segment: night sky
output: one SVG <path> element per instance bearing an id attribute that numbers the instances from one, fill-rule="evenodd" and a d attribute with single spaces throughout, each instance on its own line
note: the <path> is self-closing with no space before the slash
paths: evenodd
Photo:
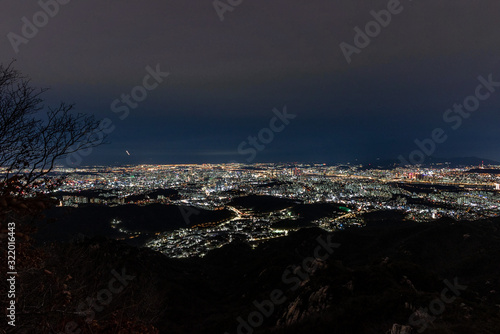
<path id="1" fill-rule="evenodd" d="M 115 128 L 109 135 L 110 144 L 94 149 L 80 164 L 244 162 L 323 162 L 372 161 L 410 155 L 417 147 L 414 141 L 429 138 L 434 129 L 442 128 L 448 137 L 445 142 L 436 144 L 435 157 L 475 156 L 500 160 L 500 86 L 455 129 L 442 118 L 446 110 L 474 94 L 481 76 L 500 82 L 500 2 L 491 0 L 413 0 L 391 1 L 275 0 L 221 0 L 219 5 L 236 4 L 219 16 L 212 0 L 142 1 L 64 1 L 53 17 L 37 15 L 42 8 L 37 1 L 2 1 L 0 32 L 1 63 L 6 64 L 16 58 L 15 67 L 32 78 L 33 85 L 50 88 L 46 96 L 48 105 L 62 101 L 76 104 L 76 111 L 95 114 L 99 118 L 109 118 Z M 384 28 L 373 24 L 369 44 L 351 54 L 349 64 L 340 46 L 343 42 L 355 47 L 355 26 L 365 31 L 365 25 L 375 19 L 371 13 L 389 8 L 394 12 Z M 149 91 L 138 88 L 134 92 L 147 92 L 147 96 L 124 116 L 123 101 L 111 106 L 115 100 L 141 86 L 146 75 L 157 67 L 170 75 L 159 78 L 163 81 Z M 258 136 L 260 131 L 266 140 L 254 158 L 237 150 L 250 148 L 248 136 Z M 284 128 L 279 121 L 272 123 L 282 131 L 261 130 L 269 127 L 276 112 L 286 107 L 288 114 L 295 115 Z M 32 24 L 35 16 L 39 26 L 37 34 L 24 28 L 30 37 L 23 35 L 23 16 Z M 150 88 L 157 85 L 154 78 L 145 81 Z"/>

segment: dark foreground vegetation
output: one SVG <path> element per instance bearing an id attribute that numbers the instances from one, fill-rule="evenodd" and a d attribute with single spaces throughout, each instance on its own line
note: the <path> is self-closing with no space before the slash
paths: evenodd
<path id="1" fill-rule="evenodd" d="M 5 240 L 6 220 L 17 216 L 17 319 L 15 329 L 8 329 L 9 333 L 270 333 L 419 333 L 499 333 L 500 324 L 500 219 L 471 222 L 438 221 L 432 223 L 384 222 L 330 234 L 315 228 L 303 229 L 284 238 L 268 242 L 254 249 L 243 243 L 235 243 L 213 251 L 203 258 L 171 259 L 148 249 L 133 247 L 122 242 L 98 237 L 77 242 L 37 245 L 31 236 L 36 225 L 33 212 L 23 216 L 27 208 L 51 205 L 40 200 L 13 210 L 19 203 L 7 198 L 2 211 L 2 245 Z M 7 288 L 6 281 L 2 281 L 2 295 Z M 2 259 L 2 272 L 6 272 L 5 263 Z"/>

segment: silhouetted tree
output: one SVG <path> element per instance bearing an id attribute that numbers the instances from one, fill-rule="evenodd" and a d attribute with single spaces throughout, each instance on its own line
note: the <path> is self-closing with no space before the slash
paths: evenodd
<path id="1" fill-rule="evenodd" d="M 13 68 L 12 63 L 6 66 L 0 64 L 0 165 L 3 169 L 0 180 L 0 193 L 4 193 L 8 188 L 11 193 L 13 188 L 5 186 L 10 183 L 16 183 L 19 193 L 23 192 L 50 172 L 58 160 L 71 153 L 99 145 L 103 141 L 93 139 L 92 134 L 98 131 L 99 122 L 92 116 L 72 113 L 73 106 L 62 103 L 56 107 L 46 107 L 41 95 L 47 90 L 33 87 L 29 79 Z"/>

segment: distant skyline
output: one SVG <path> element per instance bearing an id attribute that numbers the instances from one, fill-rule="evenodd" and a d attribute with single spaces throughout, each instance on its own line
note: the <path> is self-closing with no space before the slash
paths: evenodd
<path id="1" fill-rule="evenodd" d="M 500 161 L 500 88 L 481 101 L 476 111 L 464 114 L 458 127 L 444 119 L 446 112 L 476 93 L 480 75 L 500 83 L 500 23 L 498 19 L 500 3 L 492 0 L 480 1 L 365 1 L 357 0 L 341 3 L 324 0 L 310 1 L 244 1 L 223 14 L 223 22 L 212 1 L 155 1 L 146 3 L 90 0 L 85 2 L 45 0 L 26 3 L 10 0 L 3 3 L 3 18 L 0 22 L 0 62 L 6 64 L 16 59 L 15 67 L 30 78 L 35 86 L 51 88 L 46 94 L 47 104 L 75 103 L 75 111 L 95 114 L 99 118 L 109 118 L 115 128 L 109 135 L 110 144 L 99 147 L 82 159 L 81 165 L 143 163 L 302 162 L 337 162 L 394 159 L 401 155 L 407 158 L 418 147 L 414 141 L 429 139 L 436 128 L 444 129 L 448 139 L 436 145 L 433 155 L 440 157 L 463 157 L 472 156 Z M 358 36 L 357 45 L 354 35 L 377 17 L 381 22 L 367 42 Z M 286 106 L 288 112 L 296 116 L 281 128 L 281 122 L 271 120 Z M 251 137 L 257 138 L 256 155 L 238 153 L 253 146 Z M 347 43 L 358 50 L 346 58 L 341 43 Z M 383 11 L 393 9 L 390 19 L 384 18 Z M 30 31 L 29 25 L 38 20 L 38 26 Z"/>

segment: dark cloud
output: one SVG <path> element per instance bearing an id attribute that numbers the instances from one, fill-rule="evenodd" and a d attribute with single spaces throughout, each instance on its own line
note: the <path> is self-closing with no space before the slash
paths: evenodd
<path id="1" fill-rule="evenodd" d="M 272 108 L 286 106 L 297 115 L 297 121 L 282 132 L 257 157 L 262 160 L 318 160 L 331 161 L 378 155 L 395 156 L 414 150 L 413 140 L 441 125 L 443 111 L 473 92 L 477 76 L 492 73 L 500 80 L 499 61 L 500 1 L 434 0 L 401 0 L 402 10 L 380 34 L 348 64 L 339 46 L 341 42 L 353 44 L 355 26 L 363 27 L 373 18 L 369 11 L 386 9 L 389 1 L 354 1 L 338 2 L 329 0 L 297 1 L 244 1 L 220 21 L 211 1 L 70 1 L 25 45 L 20 45 L 16 55 L 7 37 L 10 32 L 21 34 L 22 17 L 30 19 L 41 9 L 37 2 L 3 1 L 0 35 L 1 63 L 17 58 L 16 66 L 39 85 L 52 88 L 48 96 L 49 100 L 75 102 L 79 110 L 93 112 L 102 117 L 112 118 L 118 128 L 111 138 L 113 144 L 96 151 L 88 160 L 97 161 L 107 156 L 119 162 L 128 146 L 132 146 L 141 159 L 156 161 L 183 161 L 225 160 L 230 152 L 235 152 L 240 142 L 268 124 Z M 464 127 L 453 133 L 454 137 L 440 147 L 436 154 L 482 154 L 490 158 L 500 159 L 496 151 L 498 140 L 494 124 L 498 124 L 499 96 L 492 96 Z M 170 77 L 122 122 L 110 109 L 111 102 L 142 82 L 147 66 L 157 65 L 171 73 Z"/>

